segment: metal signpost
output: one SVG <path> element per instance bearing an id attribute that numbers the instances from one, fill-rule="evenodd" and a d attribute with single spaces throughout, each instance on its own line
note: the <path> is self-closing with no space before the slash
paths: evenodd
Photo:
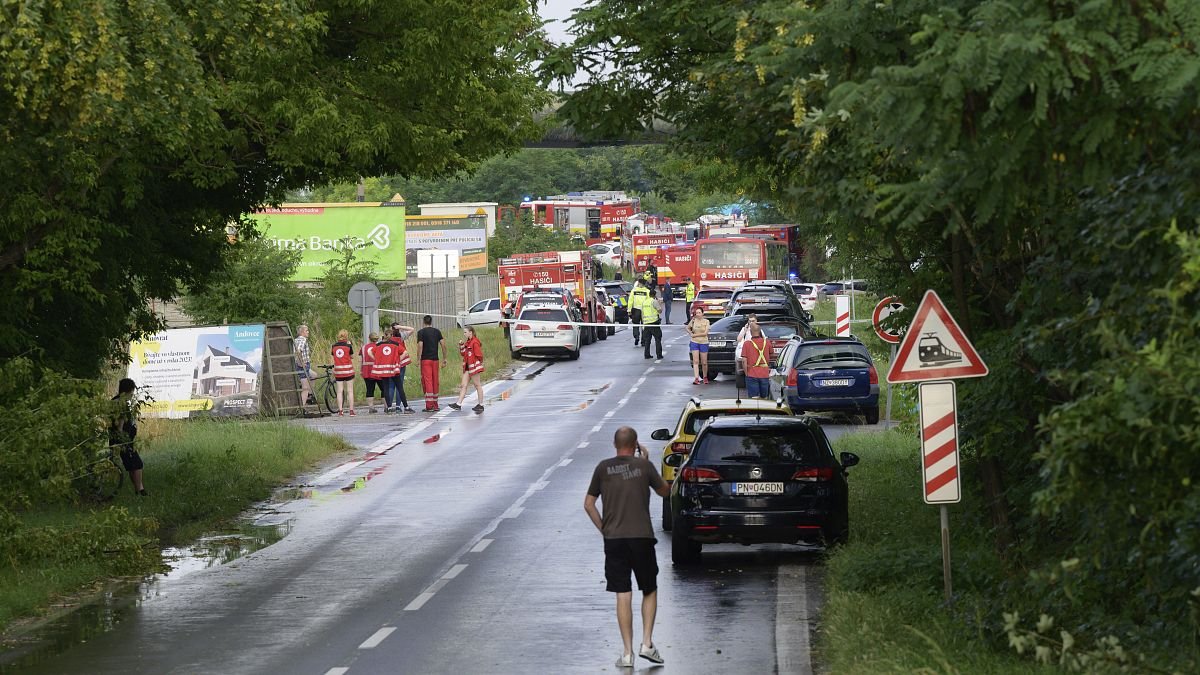
<path id="1" fill-rule="evenodd" d="M 363 317 L 362 332 L 362 344 L 367 343 L 374 324 L 376 325 L 375 313 L 379 308 L 381 294 L 377 286 L 370 282 L 364 282 L 355 283 L 348 292 L 347 301 L 351 309 Z"/>
<path id="2" fill-rule="evenodd" d="M 896 313 L 903 311 L 906 307 L 893 296 L 884 297 L 873 310 L 872 321 L 875 332 L 880 339 L 890 344 L 890 362 L 895 362 L 897 351 L 897 346 L 900 342 L 904 332 L 904 327 L 890 327 L 885 329 L 882 325 L 885 319 Z M 893 392 L 894 387 L 889 386 L 887 394 L 884 421 L 889 423 L 891 419 Z"/>
<path id="3" fill-rule="evenodd" d="M 956 384 L 949 380 L 987 376 L 988 368 L 934 291 L 928 290 L 925 294 L 912 322 L 902 339 L 889 369 L 887 380 L 890 384 L 919 382 L 923 501 L 939 505 L 945 600 L 952 601 L 949 525 L 947 504 L 960 502 L 961 496 L 959 465 L 959 442 L 956 401 Z"/>

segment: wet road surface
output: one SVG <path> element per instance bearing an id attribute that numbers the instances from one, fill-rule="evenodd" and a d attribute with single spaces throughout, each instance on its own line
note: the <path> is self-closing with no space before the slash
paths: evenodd
<path id="1" fill-rule="evenodd" d="M 689 395 L 732 396 L 732 383 L 692 386 L 683 328 L 667 326 L 665 360 L 644 360 L 627 330 L 587 348 L 578 362 L 530 363 L 509 380 L 490 384 L 485 411 L 309 420 L 309 426 L 341 432 L 364 451 L 361 456 L 310 476 L 297 499 L 272 509 L 270 517 L 290 524 L 290 533 L 280 541 L 229 563 L 146 585 L 87 642 L 58 653 L 35 650 L 17 662 L 0 663 L 0 671 L 40 673 L 577 673 L 612 671 L 621 650 L 612 595 L 604 591 L 602 540 L 581 509 L 594 464 L 612 454 L 611 435 L 620 425 L 634 425 L 655 458 L 663 443 L 648 440 L 652 429 L 672 426 Z M 667 663 L 661 667 L 640 660 L 635 671 L 811 673 L 810 634 L 820 602 L 821 558 L 819 552 L 784 546 L 707 546 L 699 568 L 675 570 L 670 563 L 669 534 L 659 532 L 659 609 L 655 640 Z M 826 426 L 831 438 L 854 427 Z M 658 528 L 659 509 L 653 500 L 651 512 Z M 635 636 L 640 626 L 635 593 Z"/>

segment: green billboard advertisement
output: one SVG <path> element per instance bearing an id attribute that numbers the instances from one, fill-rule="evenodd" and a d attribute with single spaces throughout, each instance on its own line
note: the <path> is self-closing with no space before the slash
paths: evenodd
<path id="1" fill-rule="evenodd" d="M 250 215 L 269 242 L 278 248 L 302 251 L 302 260 L 293 281 L 318 281 L 324 272 L 324 263 L 340 256 L 347 246 L 357 249 L 356 260 L 376 262 L 378 278 L 385 280 L 404 280 L 406 276 L 405 253 L 405 214 L 404 201 L 382 203 L 343 203 L 285 204 L 277 208 L 269 208 Z"/>

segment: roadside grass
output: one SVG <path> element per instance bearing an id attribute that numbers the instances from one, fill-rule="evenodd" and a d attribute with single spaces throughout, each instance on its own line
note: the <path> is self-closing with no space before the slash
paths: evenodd
<path id="1" fill-rule="evenodd" d="M 955 515 L 975 507 L 973 494 L 964 493 L 963 504 L 950 506 L 952 564 L 955 604 L 949 609 L 943 603 L 939 510 L 922 502 L 918 442 L 913 432 L 894 431 L 844 435 L 834 442 L 835 450 L 858 453 L 863 462 L 850 470 L 850 499 L 851 541 L 828 558 L 818 657 L 825 671 L 836 673 L 1003 673 L 1058 672 L 1025 659 L 1005 647 L 999 607 L 992 605 L 990 583 L 1000 569 L 986 532 L 966 525 Z"/>
<path id="2" fill-rule="evenodd" d="M 140 426 L 140 451 L 145 463 L 144 478 L 149 497 L 135 496 L 127 476 L 121 492 L 113 501 L 97 507 L 49 506 L 22 513 L 12 540 L 34 545 L 12 547 L 13 554 L 0 560 L 0 630 L 16 619 L 46 612 L 62 599 L 97 589 L 113 577 L 146 575 L 161 569 L 161 546 L 186 542 L 229 521 L 251 505 L 270 496 L 273 489 L 327 457 L 352 449 L 343 440 L 280 421 L 167 420 L 147 419 Z"/>

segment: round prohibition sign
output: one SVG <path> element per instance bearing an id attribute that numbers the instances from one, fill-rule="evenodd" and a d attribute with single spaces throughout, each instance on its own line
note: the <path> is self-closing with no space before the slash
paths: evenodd
<path id="1" fill-rule="evenodd" d="M 899 344 L 903 336 L 904 328 L 896 327 L 885 329 L 881 327 L 881 322 L 893 314 L 904 310 L 905 306 L 894 296 L 889 296 L 882 299 L 874 309 L 872 319 L 873 327 L 877 335 L 885 342 L 892 344 Z"/>

